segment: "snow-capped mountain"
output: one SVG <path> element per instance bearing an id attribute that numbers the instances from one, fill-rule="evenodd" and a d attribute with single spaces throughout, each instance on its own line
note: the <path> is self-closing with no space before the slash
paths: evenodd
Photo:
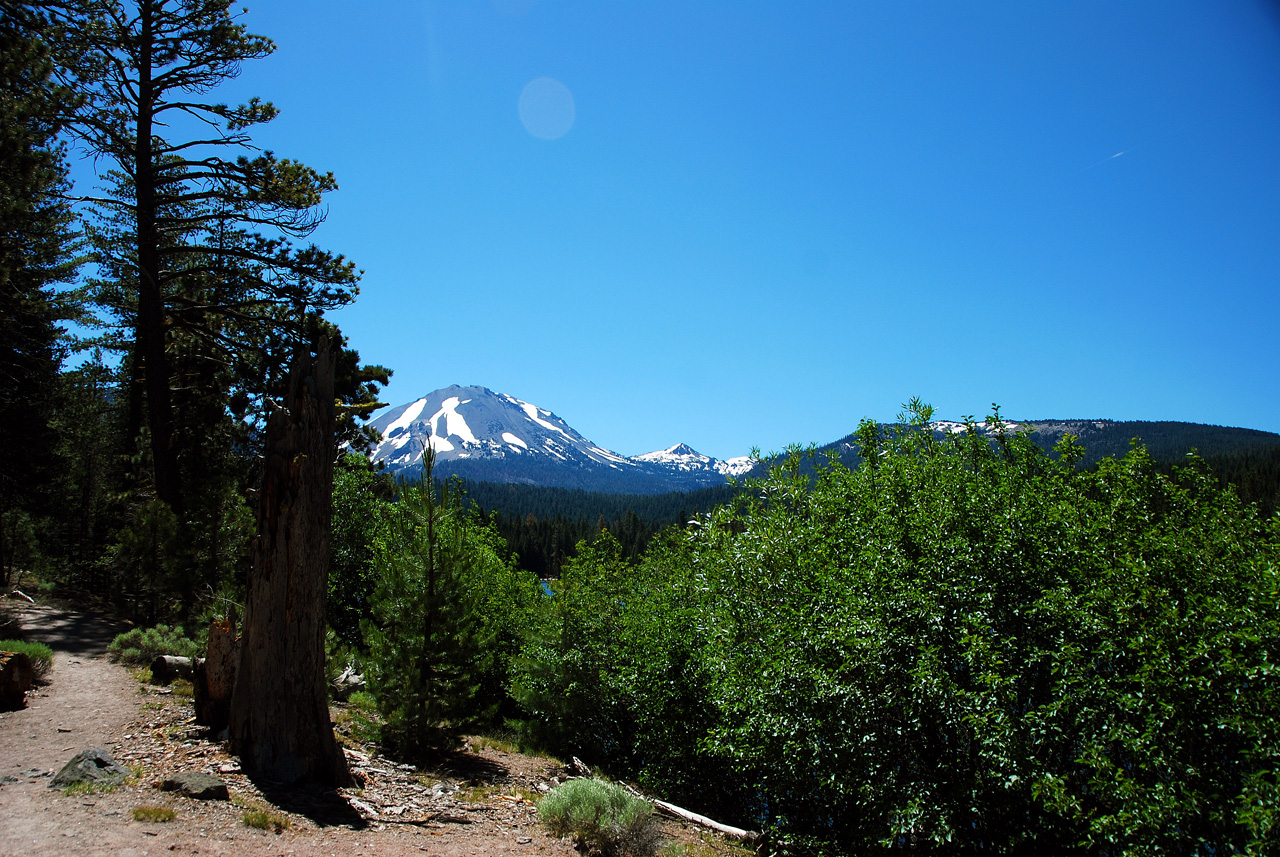
<path id="1" fill-rule="evenodd" d="M 727 477 L 738 477 L 748 472 L 756 466 L 756 462 L 748 456 L 733 457 L 727 460 L 718 460 L 700 453 L 685 444 L 681 443 L 664 450 L 647 453 L 632 457 L 634 461 L 661 465 L 675 470 L 687 472 L 716 472 Z"/>
<path id="2" fill-rule="evenodd" d="M 388 411 L 370 423 L 384 438 L 373 451 L 372 460 L 383 463 L 393 474 L 411 477 L 421 472 L 424 445 L 429 445 L 436 454 L 436 476 L 457 475 L 476 480 L 561 486 L 622 493 L 655 493 L 677 490 L 689 490 L 724 483 L 727 477 L 745 474 L 754 465 L 748 457 L 722 461 L 698 453 L 682 443 L 665 450 L 629 458 L 591 442 L 550 411 L 528 402 L 478 386 L 450 386 Z"/>

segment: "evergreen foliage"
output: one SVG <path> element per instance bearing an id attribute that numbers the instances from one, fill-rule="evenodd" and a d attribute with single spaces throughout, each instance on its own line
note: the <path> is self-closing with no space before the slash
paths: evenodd
<path id="1" fill-rule="evenodd" d="M 467 497 L 491 521 L 521 568 L 543 577 L 559 577 L 564 563 L 576 555 L 578 543 L 592 541 L 606 529 L 618 543 L 626 559 L 634 560 L 643 554 L 657 533 L 670 526 L 684 527 L 692 516 L 729 501 L 741 489 L 729 484 L 693 491 L 651 495 L 605 494 L 572 489 L 499 483 L 463 481 Z"/>
<path id="2" fill-rule="evenodd" d="M 75 303 L 55 289 L 74 277 L 76 248 L 71 212 L 62 197 L 68 186 L 63 150 L 57 138 L 75 101 L 73 95 L 54 81 L 54 68 L 45 38 L 46 24 L 35 4 L 0 1 L 0 415 L 0 448 L 5 452 L 0 458 L 0 586 L 14 585 L 21 570 L 37 565 L 42 552 L 38 535 L 47 519 L 56 516 L 56 450 L 58 438 L 49 404 L 56 393 L 59 369 L 65 350 L 59 323 L 75 315 Z"/>
<path id="3" fill-rule="evenodd" d="M 339 461 L 334 473 L 334 490 L 326 616 L 328 624 L 342 645 L 349 648 L 364 648 L 361 624 L 372 617 L 371 602 L 377 583 L 374 549 L 377 536 L 387 525 L 393 486 L 389 478 L 376 472 L 364 456 L 349 452 Z"/>
<path id="4" fill-rule="evenodd" d="M 497 708 L 506 672 L 506 658 L 500 653 L 501 636 L 512 650 L 519 638 L 520 626 L 485 609 L 490 603 L 509 613 L 532 595 L 532 580 L 523 584 L 501 557 L 492 535 L 462 511 L 460 490 L 450 482 L 438 496 L 430 477 L 435 455 L 426 448 L 424 481 L 403 489 L 372 549 L 377 584 L 371 606 L 372 618 L 364 623 L 364 638 L 369 651 L 365 672 L 384 719 L 383 738 L 402 753 L 413 756 L 454 745 L 463 728 L 488 720 Z"/>
<path id="5" fill-rule="evenodd" d="M 152 480 L 157 497 L 180 514 L 186 499 L 180 458 L 186 450 L 178 417 L 185 404 L 175 398 L 184 350 L 234 373 L 237 367 L 275 370 L 240 374 L 258 379 L 249 392 L 279 389 L 293 344 L 314 340 L 319 313 L 351 301 L 358 275 L 352 263 L 312 246 L 295 249 L 290 240 L 308 236 L 323 218 L 317 208 L 323 194 L 337 187 L 333 176 L 254 148 L 248 130 L 275 117 L 275 107 L 256 98 L 237 107 L 206 100 L 209 90 L 237 75 L 243 61 L 269 56 L 275 47 L 268 39 L 248 33 L 227 0 L 84 0 L 61 17 L 57 42 L 61 77 L 84 97 L 72 127 L 91 150 L 114 163 L 107 195 L 87 198 L 100 212 L 91 234 L 100 271 L 96 299 L 128 333 L 130 412 L 140 428 L 145 411 Z"/>
<path id="6" fill-rule="evenodd" d="M 338 444 L 361 450 L 369 439 L 361 424 L 378 405 L 376 390 L 391 374 L 384 367 L 366 366 L 322 313 L 353 300 L 359 273 L 346 259 L 302 243 L 324 216 L 317 204 L 337 184 L 330 175 L 256 149 L 249 132 L 275 115 L 274 107 L 256 99 L 235 107 L 220 103 L 209 93 L 238 74 L 243 62 L 271 54 L 272 42 L 248 32 L 225 0 L 77 0 L 65 3 L 14 3 L 0 2 L 0 401 L 9 416 L 0 428 L 8 455 L 0 466 L 0 570 L 7 585 L 29 570 L 72 590 L 106 598 L 127 617 L 144 622 L 187 622 L 242 598 L 253 520 L 248 501 L 259 479 L 259 454 L 267 415 L 282 393 L 294 347 L 327 335 L 337 353 Z M 58 134 L 74 134 L 103 167 L 95 196 L 77 188 L 90 213 L 78 243 Z M 90 361 L 59 375 L 66 348 L 58 323 L 73 318 L 97 334 L 78 347 L 95 349 Z M 81 250 L 87 250 L 92 276 L 74 290 L 59 286 L 74 275 Z"/>
<path id="7" fill-rule="evenodd" d="M 195 657 L 199 652 L 198 643 L 186 637 L 182 628 L 161 624 L 148 628 L 133 628 L 116 636 L 108 647 L 108 653 L 113 659 L 130 666 L 149 666 L 156 657 L 163 655 L 183 657 Z"/>

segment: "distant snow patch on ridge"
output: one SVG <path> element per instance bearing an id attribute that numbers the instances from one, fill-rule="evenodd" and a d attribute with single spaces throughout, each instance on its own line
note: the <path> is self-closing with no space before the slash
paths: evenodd
<path id="1" fill-rule="evenodd" d="M 442 401 L 441 409 L 430 418 L 432 436 L 444 437 L 457 436 L 465 443 L 478 445 L 479 442 L 463 417 L 457 410 L 460 405 L 469 403 L 471 399 L 463 400 L 455 396 Z M 440 429 L 440 419 L 444 418 L 444 431 Z M 450 443 L 449 450 L 454 447 Z"/>
<path id="2" fill-rule="evenodd" d="M 527 450 L 528 446 L 524 440 L 510 432 L 503 432 L 501 436 L 506 443 Z"/>
<path id="3" fill-rule="evenodd" d="M 962 422 L 940 420 L 930 423 L 930 427 L 936 431 L 951 434 L 961 433 L 967 429 L 966 425 Z"/>
<path id="4" fill-rule="evenodd" d="M 736 477 L 744 474 L 752 470 L 756 465 L 756 461 L 750 456 L 736 456 L 724 461 L 719 461 L 716 467 L 718 472 L 730 477 Z"/>
<path id="5" fill-rule="evenodd" d="M 964 422 L 960 422 L 943 420 L 934 421 L 929 424 L 930 428 L 936 431 L 948 434 L 954 434 L 961 433 L 967 430 L 967 426 Z M 1002 421 L 1005 430 L 1011 432 L 1016 432 L 1022 430 L 1022 425 L 1009 421 Z M 982 423 L 977 423 L 978 430 L 986 431 L 986 426 Z"/>

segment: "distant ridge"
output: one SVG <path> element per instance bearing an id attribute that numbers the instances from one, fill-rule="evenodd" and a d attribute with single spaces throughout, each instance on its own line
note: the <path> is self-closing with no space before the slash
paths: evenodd
<path id="1" fill-rule="evenodd" d="M 421 473 L 423 444 L 435 450 L 437 477 L 456 475 L 474 481 L 566 488 L 611 494 L 652 494 L 693 491 L 725 484 L 729 478 L 749 474 L 757 464 L 747 456 L 721 460 L 700 453 L 683 443 L 629 458 L 587 439 L 551 410 L 485 387 L 453 385 L 386 411 L 370 424 L 384 435 L 371 457 L 399 477 L 414 478 Z M 1124 456 L 1133 438 L 1140 439 L 1156 461 L 1178 462 L 1194 449 L 1207 458 L 1280 448 L 1280 434 L 1251 429 L 1172 421 L 1124 421 L 1104 419 L 1038 419 L 1007 422 L 1011 429 L 1029 429 L 1035 441 L 1048 451 L 1067 433 L 1076 435 L 1085 450 L 1084 466 L 1090 466 L 1105 456 Z M 833 453 L 848 466 L 856 466 L 859 459 L 853 434 L 818 448 L 819 453 Z M 965 430 L 962 422 L 938 420 L 931 425 L 941 434 Z"/>
<path id="2" fill-rule="evenodd" d="M 1126 421 L 1102 419 L 1035 419 L 1005 421 L 1011 430 L 1029 430 L 1034 441 L 1044 449 L 1051 450 L 1067 433 L 1076 436 L 1086 452 L 1081 466 L 1091 466 L 1107 456 L 1121 457 L 1128 452 L 1134 439 L 1143 443 L 1154 461 L 1177 462 L 1194 450 L 1203 457 L 1231 455 L 1280 447 L 1280 434 L 1260 430 L 1176 421 Z M 819 448 L 820 453 L 835 453 L 846 466 L 857 466 L 855 435 L 851 434 Z M 940 419 L 931 424 L 936 432 L 949 433 L 964 430 L 964 423 Z"/>

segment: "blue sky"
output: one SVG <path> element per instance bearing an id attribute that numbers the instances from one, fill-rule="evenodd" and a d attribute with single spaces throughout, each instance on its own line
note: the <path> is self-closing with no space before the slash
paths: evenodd
<path id="1" fill-rule="evenodd" d="M 864 416 L 889 420 L 912 395 L 933 403 L 944 418 L 983 413 L 996 401 L 1008 416 L 1191 420 L 1280 431 L 1280 14 L 1265 2 L 875 3 L 643 3 L 488 0 L 443 3 L 254 0 L 244 21 L 280 47 L 217 94 L 228 102 L 259 94 L 283 112 L 254 136 L 262 146 L 338 175 L 318 244 L 351 257 L 365 272 L 360 299 L 335 317 L 365 359 L 396 370 L 385 400 L 397 405 L 448 384 L 481 384 L 552 409 L 593 441 L 630 455 L 684 442 L 718 457 L 840 438 Z M 521 109 L 522 92 L 538 80 L 543 102 Z"/>

